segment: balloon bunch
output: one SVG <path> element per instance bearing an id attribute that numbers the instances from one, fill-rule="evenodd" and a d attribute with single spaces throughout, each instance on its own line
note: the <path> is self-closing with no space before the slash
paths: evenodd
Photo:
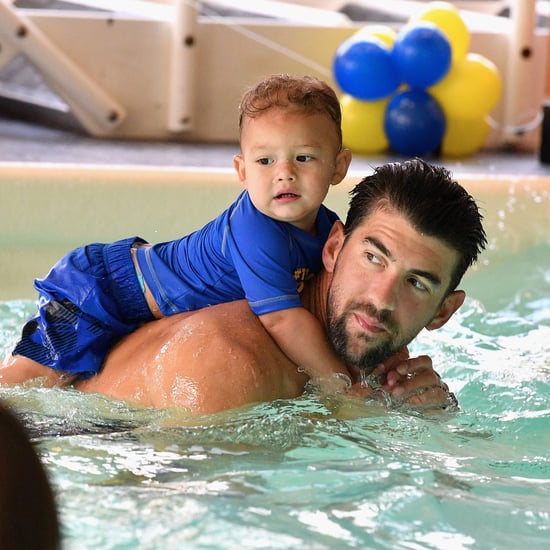
<path id="1" fill-rule="evenodd" d="M 344 145 L 355 152 L 368 154 L 384 152 L 387 148 L 407 156 L 423 156 L 430 153 L 459 157 L 474 153 L 484 144 L 490 128 L 488 115 L 498 102 L 501 92 L 501 79 L 497 68 L 490 60 L 476 53 L 468 53 L 470 38 L 469 32 L 458 10 L 448 2 L 436 1 L 429 3 L 397 33 L 390 27 L 383 25 L 366 26 L 341 44 L 335 54 L 333 64 L 334 79 L 344 94 L 341 99 L 343 119 L 342 125 Z"/>

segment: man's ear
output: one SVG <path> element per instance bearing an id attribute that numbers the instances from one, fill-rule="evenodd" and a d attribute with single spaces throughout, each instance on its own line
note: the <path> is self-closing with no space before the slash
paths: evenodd
<path id="1" fill-rule="evenodd" d="M 336 260 L 343 245 L 345 239 L 344 230 L 344 226 L 342 222 L 338 220 L 333 225 L 322 251 L 322 257 L 324 266 L 327 272 L 332 273 L 336 264 Z"/>
<path id="2" fill-rule="evenodd" d="M 435 317 L 432 320 L 426 327 L 427 330 L 433 330 L 442 327 L 463 304 L 466 296 L 465 292 L 461 290 L 457 290 L 452 292 L 444 301 Z"/>
<path id="3" fill-rule="evenodd" d="M 234 155 L 233 160 L 233 164 L 236 172 L 238 176 L 240 182 L 246 187 L 246 174 L 244 158 L 241 154 L 237 154 L 239 155 Z"/>
<path id="4" fill-rule="evenodd" d="M 338 154 L 336 158 L 334 171 L 332 180 L 330 185 L 337 185 L 345 178 L 352 159 L 352 152 L 348 149 L 342 149 Z"/>

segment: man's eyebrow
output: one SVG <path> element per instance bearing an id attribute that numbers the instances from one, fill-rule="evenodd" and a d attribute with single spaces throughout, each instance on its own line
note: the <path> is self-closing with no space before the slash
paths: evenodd
<path id="1" fill-rule="evenodd" d="M 393 258 L 392 254 L 386 246 L 378 239 L 375 237 L 369 236 L 364 239 L 365 244 L 370 244 L 379 250 L 384 255 L 391 260 Z M 441 280 L 438 276 L 431 272 L 426 271 L 422 270 L 414 269 L 410 273 L 427 280 L 437 287 L 441 285 Z"/>
<path id="2" fill-rule="evenodd" d="M 437 287 L 441 286 L 441 279 L 434 274 L 433 273 L 421 270 L 412 270 L 411 273 L 417 276 L 427 280 L 432 283 L 435 287 Z"/>
<path id="3" fill-rule="evenodd" d="M 376 248 L 386 256 L 390 259 L 392 259 L 392 255 L 388 248 L 378 239 L 376 237 L 368 236 L 363 239 L 366 244 L 370 244 Z"/>

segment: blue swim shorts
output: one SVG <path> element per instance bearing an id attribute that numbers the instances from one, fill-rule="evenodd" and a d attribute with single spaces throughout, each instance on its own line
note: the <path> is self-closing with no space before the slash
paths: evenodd
<path id="1" fill-rule="evenodd" d="M 35 286 L 39 294 L 37 313 L 24 325 L 21 338 L 12 353 L 24 356 L 53 369 L 78 374 L 82 379 L 98 373 L 109 350 L 123 336 L 132 332 L 143 323 L 153 319 L 140 286 L 131 255 L 131 246 L 146 242 L 138 236 L 108 244 L 96 243 L 77 248 L 58 261 L 45 278 L 35 280 Z"/>

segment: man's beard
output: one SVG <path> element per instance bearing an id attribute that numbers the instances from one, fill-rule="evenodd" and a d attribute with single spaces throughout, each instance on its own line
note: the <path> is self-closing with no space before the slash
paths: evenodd
<path id="1" fill-rule="evenodd" d="M 395 335 L 397 326 L 392 322 L 390 312 L 386 311 L 379 312 L 370 304 L 359 306 L 353 304 L 341 315 L 337 318 L 329 298 L 327 306 L 328 338 L 338 356 L 348 365 L 358 367 L 367 375 L 371 373 L 379 363 L 384 361 L 402 348 L 405 344 L 397 341 L 393 336 L 374 344 L 368 334 L 362 334 L 358 337 L 366 343 L 370 343 L 361 354 L 352 353 L 346 328 L 348 316 L 354 308 L 362 310 L 382 323 Z"/>

